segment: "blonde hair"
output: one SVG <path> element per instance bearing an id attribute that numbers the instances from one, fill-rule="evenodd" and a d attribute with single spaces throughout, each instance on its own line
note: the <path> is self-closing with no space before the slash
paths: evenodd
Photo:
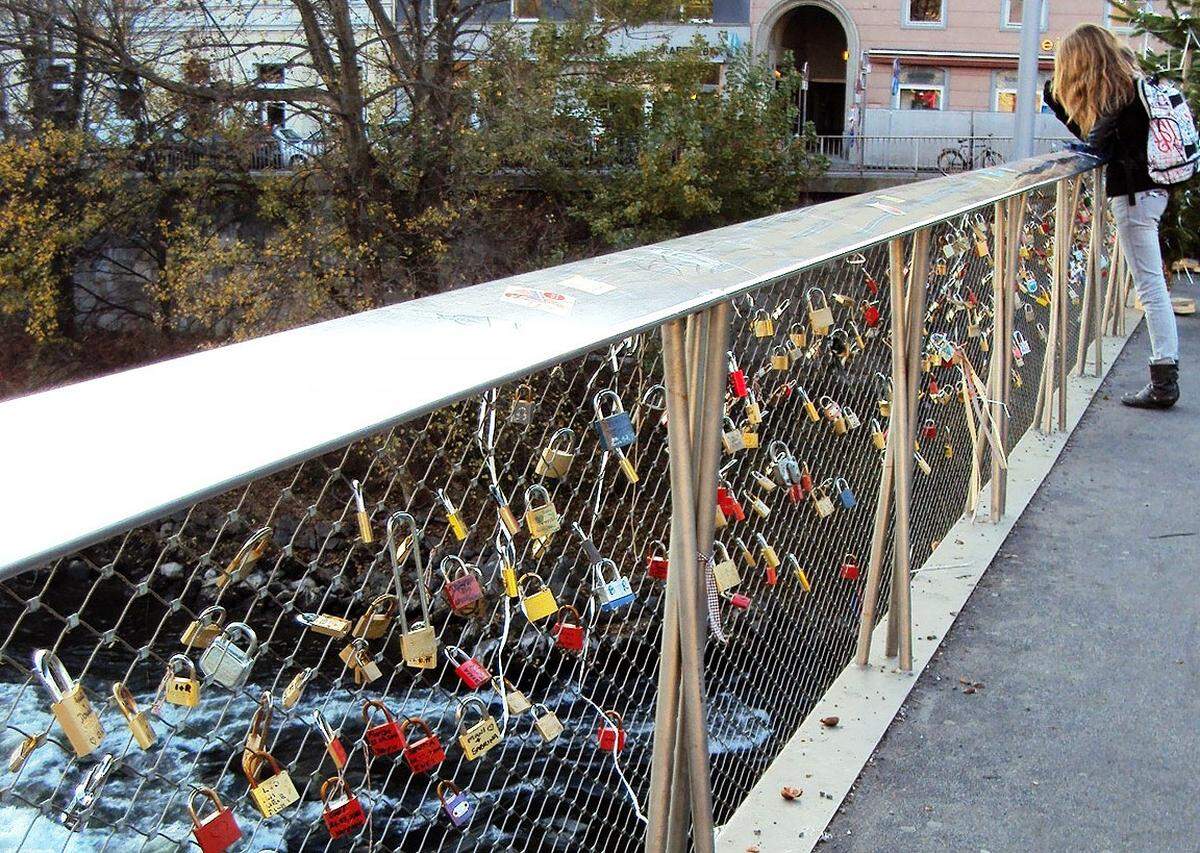
<path id="1" fill-rule="evenodd" d="M 1133 83 L 1135 70 L 1130 51 L 1119 43 L 1111 32 L 1095 24 L 1083 23 L 1075 27 L 1063 38 L 1055 60 L 1052 87 L 1054 95 L 1069 116 L 1086 136 L 1100 117 L 1115 113 L 1127 105 L 1134 95 Z"/>

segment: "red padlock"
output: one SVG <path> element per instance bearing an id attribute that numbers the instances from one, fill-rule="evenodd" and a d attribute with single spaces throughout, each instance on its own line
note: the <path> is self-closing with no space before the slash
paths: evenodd
<path id="1" fill-rule="evenodd" d="M 805 498 L 805 491 L 803 486 L 801 483 L 797 483 L 790 486 L 787 493 L 790 501 L 796 504 L 802 503 Z"/>
<path id="2" fill-rule="evenodd" d="M 869 274 L 865 274 L 865 282 L 868 289 L 871 294 L 874 295 L 878 294 L 879 290 L 879 285 L 875 278 Z"/>
<path id="3" fill-rule="evenodd" d="M 566 650 L 577 652 L 582 651 L 585 639 L 585 629 L 578 611 L 572 605 L 562 605 L 559 609 L 558 619 L 552 628 L 551 632 L 557 646 Z"/>
<path id="4" fill-rule="evenodd" d="M 807 467 L 806 463 L 802 463 L 802 471 L 800 481 L 800 485 L 803 492 L 803 496 L 807 497 L 813 491 L 813 481 L 811 473 Z"/>
<path id="5" fill-rule="evenodd" d="M 968 288 L 966 296 L 966 301 L 968 305 L 974 307 L 978 305 L 978 296 L 972 289 Z"/>
<path id="6" fill-rule="evenodd" d="M 940 389 L 939 385 L 934 377 L 930 376 L 927 388 L 928 388 L 928 393 L 932 396 L 938 394 Z"/>
<path id="7" fill-rule="evenodd" d="M 405 746 L 403 731 L 387 707 L 380 700 L 373 699 L 364 701 L 362 715 L 367 727 L 364 733 L 364 737 L 372 754 L 376 756 L 384 756 L 393 755 L 402 751 Z M 383 712 L 385 719 L 383 723 L 372 726 L 370 717 L 372 710 L 377 708 Z"/>
<path id="8" fill-rule="evenodd" d="M 776 567 L 775 567 L 767 563 L 765 573 L 765 583 L 769 586 L 775 586 L 778 580 Z"/>
<path id="9" fill-rule="evenodd" d="M 854 581 L 858 579 L 860 574 L 860 569 L 858 564 L 856 555 L 848 554 L 844 558 L 840 570 L 840 574 L 843 579 Z"/>
<path id="10" fill-rule="evenodd" d="M 880 312 L 877 306 L 871 302 L 865 302 L 863 308 L 863 319 L 866 326 L 871 327 L 875 327 L 879 324 L 880 318 Z"/>
<path id="11" fill-rule="evenodd" d="M 332 761 L 339 772 L 344 768 L 348 760 L 347 753 L 337 734 L 327 722 L 322 712 L 318 709 L 314 711 L 314 723 L 325 744 L 326 750 Z"/>
<path id="12" fill-rule="evenodd" d="M 933 419 L 927 419 L 924 423 L 922 429 L 922 436 L 926 439 L 932 439 L 936 438 L 937 432 L 937 427 Z"/>
<path id="13" fill-rule="evenodd" d="M 463 650 L 456 646 L 451 645 L 446 647 L 446 653 L 451 662 L 455 664 L 455 671 L 459 678 L 472 690 L 476 689 L 482 685 L 491 681 L 492 677 L 490 673 L 478 660 L 467 655 Z"/>
<path id="14" fill-rule="evenodd" d="M 242 834 L 231 809 L 225 807 L 216 791 L 211 788 L 203 787 L 193 791 L 189 798 L 188 809 L 193 825 L 193 835 L 203 853 L 223 853 L 236 843 L 241 838 Z M 194 804 L 197 795 L 207 798 L 215 806 L 216 811 L 206 818 L 200 818 Z"/>
<path id="15" fill-rule="evenodd" d="M 350 833 L 366 824 L 366 816 L 360 802 L 344 778 L 339 775 L 325 780 L 320 789 L 320 794 L 323 805 L 323 819 L 332 838 L 339 838 Z"/>
<path id="16" fill-rule="evenodd" d="M 746 595 L 739 593 L 732 593 L 725 596 L 732 606 L 738 609 L 745 610 L 749 608 L 751 604 L 751 599 Z"/>
<path id="17" fill-rule="evenodd" d="M 743 398 L 747 396 L 748 390 L 746 379 L 744 371 L 739 368 L 731 352 L 727 353 L 729 372 L 729 380 L 731 388 L 736 398 Z"/>
<path id="18" fill-rule="evenodd" d="M 623 718 L 616 710 L 609 710 L 604 712 L 606 720 L 600 726 L 597 731 L 598 745 L 601 750 L 608 752 L 620 752 L 624 747 L 626 740 L 626 733 L 623 727 Z"/>
<path id="19" fill-rule="evenodd" d="M 661 541 L 656 540 L 651 543 L 651 549 L 647 557 L 647 573 L 654 579 L 665 581 L 667 578 L 669 564 L 667 548 Z"/>
<path id="20" fill-rule="evenodd" d="M 405 742 L 403 753 L 405 759 L 413 773 L 424 773 L 437 767 L 446 759 L 444 749 L 436 734 L 422 718 L 406 718 L 400 725 L 401 734 Z M 425 734 L 415 742 L 408 739 L 408 727 L 419 727 Z"/>
<path id="21" fill-rule="evenodd" d="M 731 518 L 736 521 L 744 521 L 746 517 L 743 507 L 734 495 L 731 489 L 725 486 L 718 486 L 717 491 L 717 505 L 727 518 Z"/>
<path id="22" fill-rule="evenodd" d="M 455 555 L 449 555 L 442 560 L 441 569 L 444 579 L 442 591 L 444 597 L 452 610 L 459 615 L 472 615 L 478 608 L 478 604 L 484 596 L 477 571 Z M 457 564 L 453 579 L 446 566 L 447 561 Z"/>

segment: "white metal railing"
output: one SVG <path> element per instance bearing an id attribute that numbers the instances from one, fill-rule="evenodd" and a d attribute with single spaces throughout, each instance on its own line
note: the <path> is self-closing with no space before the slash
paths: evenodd
<path id="1" fill-rule="evenodd" d="M 906 173 L 916 175 L 938 173 L 949 174 L 996 165 L 1011 158 L 1013 143 L 1012 137 L 987 135 L 967 136 L 889 136 L 840 134 L 818 136 L 815 149 L 830 160 L 829 173 L 835 174 L 881 172 Z M 1063 148 L 1065 140 L 1055 137 L 1042 137 L 1035 140 L 1035 152 L 1041 155 Z"/>

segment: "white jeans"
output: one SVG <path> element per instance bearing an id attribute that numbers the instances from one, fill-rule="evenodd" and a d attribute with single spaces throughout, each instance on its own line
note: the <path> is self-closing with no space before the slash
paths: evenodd
<path id="1" fill-rule="evenodd" d="M 1130 205 L 1128 195 L 1111 199 L 1113 212 L 1123 253 L 1132 273 L 1136 291 L 1144 309 L 1151 345 L 1151 363 L 1165 363 L 1178 361 L 1178 337 L 1175 317 L 1163 272 L 1163 264 L 1159 238 L 1159 223 L 1168 203 L 1168 193 L 1164 190 L 1151 190 L 1136 193 L 1136 205 Z"/>

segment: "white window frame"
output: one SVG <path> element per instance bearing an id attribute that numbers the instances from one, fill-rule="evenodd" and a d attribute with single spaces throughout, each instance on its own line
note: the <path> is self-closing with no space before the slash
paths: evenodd
<path id="1" fill-rule="evenodd" d="M 939 20 L 935 22 L 917 21 L 910 20 L 910 12 L 912 0 L 901 0 L 901 26 L 908 28 L 935 29 L 943 29 L 947 28 L 948 0 L 940 0 L 940 11 Z"/>
<path id="2" fill-rule="evenodd" d="M 1021 27 L 1020 22 L 1014 23 L 1009 23 L 1011 8 L 1011 0 L 1002 0 L 1001 9 L 1000 29 L 1007 31 L 1020 31 Z M 1041 5 L 1041 16 L 1039 32 L 1046 32 L 1048 29 L 1048 14 L 1049 0 L 1042 0 Z"/>
<path id="3" fill-rule="evenodd" d="M 939 93 L 937 111 L 945 111 L 947 107 L 946 103 L 949 89 L 950 79 L 949 69 L 937 66 L 937 70 L 941 71 L 943 76 L 943 82 L 939 84 L 900 83 L 897 92 L 892 96 L 891 107 L 894 111 L 902 109 L 900 105 L 905 91 L 935 91 Z"/>
<path id="4" fill-rule="evenodd" d="M 999 112 L 999 101 L 1001 93 L 1012 93 L 1015 99 L 1018 93 L 1016 87 L 1004 86 L 999 85 L 1000 76 L 1004 71 L 997 71 L 992 73 L 991 82 L 992 89 L 991 106 L 992 112 Z M 1049 76 L 1047 72 L 1038 71 L 1038 83 L 1036 87 L 1037 107 L 1036 112 L 1040 114 L 1044 106 L 1044 85 Z"/>

